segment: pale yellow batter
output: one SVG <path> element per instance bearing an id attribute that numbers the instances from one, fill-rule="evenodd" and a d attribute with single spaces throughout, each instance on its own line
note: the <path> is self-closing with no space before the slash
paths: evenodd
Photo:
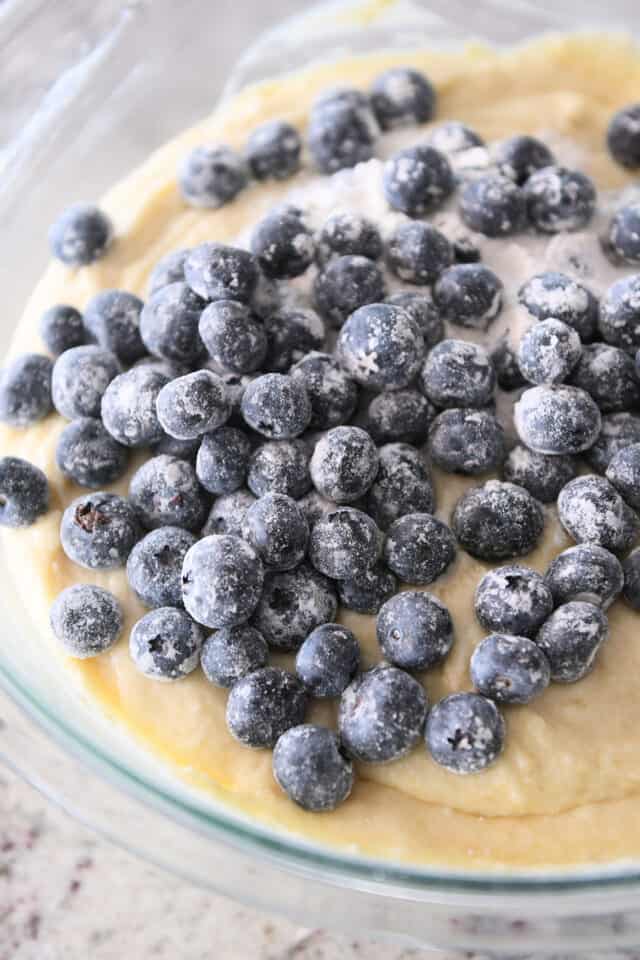
<path id="1" fill-rule="evenodd" d="M 332 814 L 309 814 L 298 809 L 280 792 L 271 775 L 271 753 L 240 747 L 228 734 L 223 717 L 227 693 L 207 683 L 200 672 L 171 685 L 141 677 L 129 659 L 127 637 L 131 625 L 144 611 L 128 587 L 124 572 L 94 573 L 71 564 L 59 545 L 58 529 L 62 509 L 81 491 L 61 475 L 54 462 L 55 445 L 65 421 L 53 414 L 40 424 L 25 430 L 0 429 L 0 451 L 25 457 L 47 471 L 52 487 L 52 510 L 31 529 L 5 532 L 5 546 L 28 589 L 28 607 L 42 628 L 42 643 L 56 649 L 48 627 L 48 607 L 57 593 L 74 581 L 99 583 L 117 594 L 126 613 L 125 633 L 116 648 L 92 661 L 68 661 L 68 665 L 96 701 L 185 777 L 261 820 L 324 843 L 400 861 L 468 868 L 566 866 L 640 857 L 640 755 L 637 730 L 640 726 L 640 617 L 619 603 L 610 610 L 611 636 L 589 678 L 572 686 L 553 685 L 530 706 L 507 709 L 507 748 L 502 758 L 485 773 L 461 778 L 440 769 L 420 746 L 406 759 L 386 766 L 361 766 L 352 798 Z M 411 63 L 426 71 L 439 88 L 439 118 L 467 121 L 487 139 L 548 128 L 580 144 L 588 158 L 586 169 L 602 187 L 621 187 L 629 177 L 606 157 L 603 132 L 614 109 L 636 98 L 640 85 L 640 56 L 629 40 L 578 37 L 543 40 L 523 49 L 501 54 L 475 46 L 460 54 L 416 53 L 369 56 L 324 66 L 244 92 L 199 126 L 166 145 L 104 198 L 101 205 L 115 221 L 117 239 L 105 260 L 75 272 L 53 263 L 36 288 L 17 331 L 12 353 L 42 349 L 35 329 L 42 310 L 59 301 L 82 307 L 97 290 L 118 286 L 144 296 L 151 267 L 165 252 L 205 240 L 234 238 L 291 187 L 291 183 L 252 186 L 219 212 L 186 208 L 179 196 L 175 176 L 177 165 L 191 146 L 205 142 L 225 142 L 241 147 L 249 130 L 269 117 L 287 118 L 303 129 L 309 104 L 318 92 L 341 81 L 365 87 L 378 72 L 395 63 Z M 431 588 L 451 608 L 456 628 L 456 646 L 444 666 L 422 677 L 432 701 L 453 690 L 469 689 L 468 658 L 483 632 L 474 619 L 472 597 L 484 566 L 461 554 L 451 572 Z M 550 511 L 544 545 L 525 561 L 540 570 L 568 543 Z M 368 662 L 379 660 L 373 618 L 343 612 L 341 619 L 356 631 Z M 446 517 L 466 482 L 437 476 L 439 513 Z M 334 707 L 326 704 L 314 706 L 311 718 L 331 723 Z M 126 493 L 127 478 L 112 489 Z M 274 659 L 290 666 L 287 656 Z"/>

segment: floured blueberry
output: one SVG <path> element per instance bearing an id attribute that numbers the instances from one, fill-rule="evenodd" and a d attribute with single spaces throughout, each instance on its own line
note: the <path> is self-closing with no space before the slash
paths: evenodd
<path id="1" fill-rule="evenodd" d="M 360 255 L 372 260 L 378 260 L 384 252 L 384 244 L 378 228 L 373 221 L 362 215 L 350 211 L 331 215 L 325 222 L 317 238 L 316 251 L 316 259 L 320 265 L 325 265 L 333 256 Z"/>
<path id="2" fill-rule="evenodd" d="M 556 682 L 571 683 L 578 681 L 588 674 L 594 666 L 596 656 L 602 644 L 608 637 L 609 631 L 607 618 L 600 606 L 580 601 L 575 601 L 559 606 L 543 626 L 536 637 L 536 643 L 548 659 L 551 669 L 551 679 Z"/>
<path id="3" fill-rule="evenodd" d="M 254 430 L 271 439 L 292 439 L 303 433 L 309 425 L 312 413 L 310 400 L 305 388 L 301 383 L 290 376 L 271 372 L 258 377 L 247 385 L 243 395 L 241 407 L 244 420 Z"/>
<path id="4" fill-rule="evenodd" d="M 640 523 L 636 514 L 625 502 L 614 486 L 606 478 L 594 475 L 582 475 L 569 482 L 562 490 L 558 498 L 558 513 L 561 523 L 572 538 L 578 543 L 592 543 L 597 544 L 615 553 L 624 552 L 632 546 L 640 531 Z"/>
<path id="5" fill-rule="evenodd" d="M 123 566 L 142 532 L 133 506 L 127 499 L 112 493 L 98 492 L 82 496 L 72 501 L 63 513 L 60 528 L 60 537 L 63 550 L 74 563 L 89 569 L 108 569 Z"/>
<path id="6" fill-rule="evenodd" d="M 429 294 L 425 292 L 404 291 L 389 296 L 385 299 L 386 303 L 401 307 L 406 310 L 417 324 L 423 337 L 426 349 L 429 350 L 444 338 L 444 322 L 440 313 L 434 304 Z"/>
<path id="7" fill-rule="evenodd" d="M 310 309 L 299 308 L 277 310 L 264 319 L 264 325 L 268 346 L 264 369 L 276 372 L 287 372 L 294 363 L 301 361 L 313 351 L 321 350 L 325 345 L 326 333 L 324 323 L 316 312 Z"/>
<path id="8" fill-rule="evenodd" d="M 145 355 L 146 349 L 140 334 L 140 318 L 143 302 L 136 296 L 124 290 L 105 290 L 95 295 L 86 306 L 84 314 L 84 324 L 92 339 L 102 347 L 112 351 L 123 364 L 130 365 Z"/>
<path id="9" fill-rule="evenodd" d="M 296 676 L 278 667 L 267 666 L 246 675 L 238 680 L 232 688 L 227 702 L 226 719 L 229 731 L 235 739 L 247 746 L 256 748 L 274 747 L 279 738 L 289 729 L 303 723 L 307 704 L 307 697 L 302 685 Z"/>
<path id="10" fill-rule="evenodd" d="M 488 561 L 497 561 L 522 556 L 532 551 L 541 538 L 544 527 L 544 514 L 541 506 L 525 489 L 514 484 L 491 480 L 483 486 L 471 488 L 458 500 L 452 518 L 453 530 L 461 546 L 474 557 Z"/>
<path id="11" fill-rule="evenodd" d="M 303 384 L 311 401 L 312 415 L 309 427 L 315 430 L 324 430 L 347 423 L 355 411 L 359 393 L 357 384 L 344 372 L 335 358 L 329 354 L 312 351 L 300 359 L 289 371 L 292 378 Z"/>
<path id="12" fill-rule="evenodd" d="M 470 664 L 471 679 L 479 693 L 500 703 L 526 704 L 542 693 L 549 683 L 551 670 L 549 662 L 537 643 L 526 637 L 522 636 L 493 633 L 482 640 L 473 653 Z"/>
<path id="13" fill-rule="evenodd" d="M 70 422 L 60 434 L 56 448 L 56 463 L 61 471 L 81 486 L 99 488 L 109 484 L 122 477 L 129 463 L 129 450 L 113 438 L 99 419 L 84 417 Z"/>
<path id="14" fill-rule="evenodd" d="M 51 253 L 64 264 L 75 267 L 88 265 L 104 256 L 113 239 L 113 226 L 108 216 L 95 206 L 82 204 L 76 204 L 67 208 L 50 227 L 48 236 Z"/>
<path id="15" fill-rule="evenodd" d="M 293 499 L 281 493 L 267 493 L 250 506 L 244 517 L 242 531 L 244 539 L 253 546 L 267 568 L 280 571 L 293 569 L 298 566 L 305 556 L 309 537 L 309 527 L 304 513 Z"/>
<path id="16" fill-rule="evenodd" d="M 275 208 L 255 226 L 251 238 L 251 249 L 265 275 L 270 278 L 296 277 L 304 273 L 313 261 L 315 252 L 315 242 L 311 231 L 307 225 L 303 211 L 296 207 L 290 205 Z"/>
<path id="17" fill-rule="evenodd" d="M 443 574 L 455 558 L 456 552 L 455 540 L 452 532 L 446 524 L 426 512 L 408 514 L 398 519 L 389 527 L 384 548 L 384 559 L 390 569 L 402 582 L 419 585 L 430 584 Z"/>
<path id="18" fill-rule="evenodd" d="M 548 318 L 533 325 L 521 338 L 518 349 L 518 363 L 521 371 L 526 380 L 534 384 L 549 384 L 560 383 L 566 380 L 589 350 L 587 346 L 583 355 L 581 342 L 577 331 L 562 321 L 552 318 Z M 580 383 L 578 373 L 578 381 L 573 381 L 584 388 L 584 384 Z"/>
<path id="19" fill-rule="evenodd" d="M 519 437 L 526 446 L 538 453 L 556 455 L 573 455 L 589 449 L 597 440 L 601 426 L 601 416 L 597 405 L 587 392 L 575 386 L 559 385 L 543 385 L 526 390 L 514 407 L 514 420 Z"/>
<path id="20" fill-rule="evenodd" d="M 631 169 L 640 167 L 640 104 L 631 104 L 622 108 L 613 115 L 607 130 L 607 144 L 610 152 L 616 161 L 622 165 Z"/>
<path id="21" fill-rule="evenodd" d="M 269 653 L 267 644 L 258 630 L 246 623 L 234 626 L 224 627 L 214 632 L 204 641 L 201 652 L 201 666 L 206 679 L 217 686 L 228 688 L 233 686 L 239 679 L 255 671 L 267 666 Z"/>
<path id="22" fill-rule="evenodd" d="M 410 216 L 421 216 L 432 211 L 442 204 L 454 190 L 455 182 L 451 166 L 445 155 L 433 147 L 425 144 L 419 144 L 399 151 L 384 165 L 383 186 L 385 196 L 390 206 Z"/>
<path id="23" fill-rule="evenodd" d="M 309 564 L 303 563 L 292 571 L 266 573 L 262 595 L 257 605 L 252 622 L 272 648 L 287 651 L 296 650 L 313 629 L 322 624 L 334 621 L 337 611 L 337 596 L 334 584 Z"/>
<path id="24" fill-rule="evenodd" d="M 633 360 L 624 349 L 603 343 L 592 343 L 585 346 L 571 375 L 570 382 L 588 392 L 603 412 L 610 413 L 633 409 L 640 406 L 640 383 L 637 378 Z"/>
<path id="25" fill-rule="evenodd" d="M 145 605 L 152 608 L 165 606 L 182 607 L 181 575 L 184 558 L 188 550 L 196 541 L 195 536 L 186 530 L 171 526 L 165 526 L 153 530 L 136 543 L 129 555 L 127 562 L 127 576 L 129 584 L 136 595 Z"/>
<path id="26" fill-rule="evenodd" d="M 350 376 L 360 384 L 374 390 L 392 390 L 405 388 L 418 373 L 424 354 L 424 341 L 418 326 L 407 311 L 391 304 L 377 303 L 363 306 L 350 315 L 339 334 L 336 351 L 340 363 Z"/>
<path id="27" fill-rule="evenodd" d="M 640 547 L 631 552 L 623 563 L 624 579 L 623 595 L 628 604 L 632 606 L 635 610 L 640 610 Z"/>
<path id="28" fill-rule="evenodd" d="M 29 526 L 48 510 L 49 503 L 49 485 L 45 473 L 33 464 L 21 458 L 9 456 L 0 457 L 0 525 L 12 527 Z"/>
<path id="29" fill-rule="evenodd" d="M 584 601 L 607 609 L 622 590 L 624 578 L 622 567 L 617 557 L 605 548 L 593 543 L 583 543 L 565 550 L 556 556 L 549 566 L 545 575 L 545 580 L 553 595 L 553 599 L 556 606 L 572 601 Z"/>
<path id="30" fill-rule="evenodd" d="M 53 365 L 50 358 L 41 354 L 30 353 L 20 355 L 6 366 L 0 375 L 0 421 L 15 427 L 26 427 L 44 418 L 52 409 L 52 375 Z"/>
<path id="31" fill-rule="evenodd" d="M 203 629 L 183 611 L 172 607 L 165 606 L 156 608 L 145 615 L 134 625 L 129 638 L 129 648 L 132 661 L 138 670 L 148 678 L 163 681 L 179 680 L 194 671 L 198 665 L 203 638 Z"/>
<path id="32" fill-rule="evenodd" d="M 74 306 L 63 304 L 56 304 L 45 311 L 40 318 L 39 327 L 39 333 L 47 349 L 53 354 L 57 356 L 69 349 L 86 343 L 87 335 L 84 325 L 82 315 Z"/>
<path id="33" fill-rule="evenodd" d="M 244 485 L 246 480 L 251 448 L 250 440 L 242 430 L 232 427 L 224 426 L 205 435 L 199 447 L 196 459 L 196 474 L 200 483 L 208 492 L 219 495 L 231 493 Z"/>
<path id="34" fill-rule="evenodd" d="M 159 421 L 165 432 L 178 439 L 192 439 L 215 430 L 221 426 L 228 420 L 231 410 L 225 385 L 221 378 L 211 371 L 204 369 L 173 380 L 163 386 L 156 398 L 156 408 Z"/>
<path id="35" fill-rule="evenodd" d="M 105 429 L 120 443 L 129 447 L 137 447 L 150 445 L 159 441 L 163 435 L 163 427 L 158 416 L 157 407 L 157 400 L 163 387 L 169 383 L 168 377 L 149 366 L 137 366 L 114 378 L 106 388 L 101 404 L 101 414 Z"/>
<path id="36" fill-rule="evenodd" d="M 249 490 L 240 489 L 232 493 L 221 495 L 216 499 L 211 508 L 202 532 L 204 537 L 216 534 L 227 534 L 240 537 L 243 519 L 249 507 L 255 502 L 256 498 Z"/>
<path id="37" fill-rule="evenodd" d="M 455 339 L 446 339 L 437 344 L 428 354 L 420 373 L 420 386 L 428 398 L 438 407 L 482 407 L 489 403 L 493 395 L 496 380 L 493 366 L 485 349 L 467 341 Z"/>
<path id="38" fill-rule="evenodd" d="M 327 698 L 340 696 L 357 673 L 360 663 L 360 650 L 358 642 L 353 632 L 343 625 L 335 623 L 325 623 L 315 628 L 307 637 L 298 651 L 296 658 L 296 673 L 310 694 L 316 697 Z"/>
<path id="39" fill-rule="evenodd" d="M 436 597 L 424 591 L 406 591 L 389 598 L 379 611 L 376 626 L 377 639 L 385 659 L 396 666 L 408 670 L 426 670 L 441 662 L 448 655 L 453 643 L 453 624 L 448 608 Z"/>
<path id="40" fill-rule="evenodd" d="M 377 474 L 379 461 L 376 446 L 368 433 L 359 427 L 351 426 L 338 426 L 327 432 L 317 442 L 310 463 L 310 470 L 312 481 L 316 489 L 326 498 L 336 503 L 349 503 L 358 500 L 369 489 Z"/>
<path id="41" fill-rule="evenodd" d="M 326 728 L 310 724 L 301 724 L 289 729 L 279 737 L 273 752 L 273 771 L 276 782 L 293 802 L 304 809 L 315 813 L 333 810 L 347 799 L 353 786 L 354 774 L 352 763 L 344 754 L 339 739 L 334 732 Z"/>
<path id="42" fill-rule="evenodd" d="M 246 250 L 220 243 L 206 242 L 191 249 L 185 261 L 184 270 L 186 282 L 195 294 L 206 300 L 237 300 L 244 303 L 250 302 L 256 290 L 259 276 L 258 264 L 254 256 Z"/>
<path id="43" fill-rule="evenodd" d="M 469 774 L 478 772 L 490 766 L 498 757 L 504 748 L 505 728 L 503 717 L 493 702 L 480 694 L 472 693 L 455 693 L 444 698 L 434 705 L 429 714 L 425 730 L 426 746 L 434 761 L 454 773 Z"/>
<path id="44" fill-rule="evenodd" d="M 541 575 L 532 569 L 520 565 L 513 564 L 488 571 L 479 582 L 475 595 L 475 611 L 480 624 L 488 631 L 519 636 L 533 637 L 553 610 L 554 602 L 551 590 Z"/>
<path id="45" fill-rule="evenodd" d="M 206 305 L 205 301 L 192 290 L 185 282 L 178 281 L 159 288 L 146 302 L 140 314 L 140 329 L 142 340 L 149 351 L 156 356 L 169 360 L 190 365 L 198 362 L 205 354 L 204 346 L 198 332 L 198 327 L 201 314 Z"/>
<path id="46" fill-rule="evenodd" d="M 603 339 L 607 342 L 627 350 L 635 350 L 640 348 L 640 274 L 633 274 L 614 282 L 607 290 L 600 301 L 599 328 Z"/>
<path id="47" fill-rule="evenodd" d="M 282 180 L 294 175 L 300 169 L 300 158 L 302 143 L 299 133 L 290 123 L 280 120 L 269 120 L 253 129 L 247 141 L 246 156 L 252 175 L 259 180 L 271 178 Z"/>
<path id="48" fill-rule="evenodd" d="M 504 176 L 508 177 L 517 184 L 522 185 L 538 170 L 553 164 L 555 159 L 547 146 L 537 138 L 527 135 L 516 135 L 502 140 L 495 144 L 492 150 L 493 161 Z"/>
<path id="49" fill-rule="evenodd" d="M 578 463 L 574 457 L 567 455 L 554 455 L 535 452 L 520 444 L 513 447 L 504 461 L 502 469 L 503 479 L 526 489 L 531 495 L 542 503 L 554 503 L 560 491 L 578 472 Z"/>
<path id="50" fill-rule="evenodd" d="M 444 319 L 456 325 L 477 329 L 486 330 L 501 310 L 503 287 L 502 283 L 494 272 L 482 264 L 456 264 L 445 270 L 438 279 L 434 287 L 434 302 Z"/>
<path id="51" fill-rule="evenodd" d="M 553 271 L 548 271 L 534 276 L 521 287 L 518 293 L 519 302 L 538 320 L 544 320 L 551 317 L 560 320 L 576 330 L 583 343 L 593 339 L 596 333 L 598 320 L 598 302 L 592 293 L 581 283 L 565 274 Z"/>
<path id="52" fill-rule="evenodd" d="M 491 351 L 490 358 L 495 371 L 496 379 L 499 387 L 505 391 L 510 392 L 527 385 L 519 366 L 517 354 L 505 336 L 501 338 Z"/>
<path id="53" fill-rule="evenodd" d="M 144 462 L 132 476 L 129 488 L 129 498 L 145 528 L 150 529 L 169 525 L 176 526 L 195 532 L 201 528 L 206 517 L 207 499 L 204 491 L 198 482 L 194 467 L 190 462 L 166 455 L 158 455 Z"/>
<path id="54" fill-rule="evenodd" d="M 608 237 L 610 248 L 616 257 L 630 264 L 640 264 L 640 203 L 633 203 L 619 209 L 613 217 L 609 226 Z"/>
<path id="55" fill-rule="evenodd" d="M 51 390 L 53 403 L 56 409 L 61 415 L 70 420 L 84 416 L 99 417 L 102 397 L 108 385 L 120 372 L 121 368 L 114 354 L 97 346 L 88 345 L 73 348 L 60 355 L 54 364 L 51 380 Z"/>
<path id="56" fill-rule="evenodd" d="M 475 475 L 497 468 L 504 460 L 505 444 L 504 431 L 496 416 L 485 410 L 451 408 L 440 413 L 434 420 L 431 426 L 429 436 L 429 448 L 431 457 L 434 463 L 446 472 Z"/>
<path id="57" fill-rule="evenodd" d="M 428 122 L 434 114 L 436 98 L 436 92 L 425 74 L 413 68 L 400 66 L 389 69 L 375 78 L 371 88 L 371 103 L 377 119 L 382 129 L 387 130 L 403 126 Z"/>
<path id="58" fill-rule="evenodd" d="M 445 235 L 431 225 L 420 221 L 400 224 L 388 240 L 386 256 L 387 265 L 391 272 L 404 281 L 418 285 L 425 285 L 433 283 L 442 271 L 453 262 L 453 253 L 451 245 Z"/>
<path id="59" fill-rule="evenodd" d="M 349 577 L 338 582 L 338 592 L 341 605 L 348 609 L 361 614 L 376 614 L 384 603 L 395 594 L 397 587 L 397 580 L 393 573 L 382 563 L 377 563 L 356 577 Z"/>
<path id="60" fill-rule="evenodd" d="M 63 591 L 57 596 L 51 608 L 50 619 L 53 632 L 66 654 L 79 659 L 91 658 L 111 648 L 119 638 L 123 625 L 123 614 L 117 599 L 108 591 L 98 586 L 90 584 L 74 584 Z"/>
<path id="61" fill-rule="evenodd" d="M 264 575 L 262 562 L 253 547 L 238 537 L 227 535 L 210 535 L 196 542 L 185 555 L 182 572 L 182 585 L 183 603 L 188 613 L 198 622 L 206 626 L 217 628 L 244 623 L 251 617 L 261 597 Z"/>
<path id="62" fill-rule="evenodd" d="M 381 529 L 386 530 L 400 517 L 408 514 L 433 512 L 435 503 L 434 493 L 426 460 L 416 448 L 404 443 L 390 443 L 379 448 L 379 467 L 375 479 L 366 496 L 366 509 Z"/>
<path id="63" fill-rule="evenodd" d="M 470 229 L 490 237 L 503 237 L 513 235 L 525 227 L 527 220 L 527 211 L 525 195 L 522 189 L 508 176 L 501 174 L 490 174 L 470 180 L 463 188 L 460 201 L 460 214 L 463 221 Z"/>
<path id="64" fill-rule="evenodd" d="M 373 519 L 362 511 L 351 507 L 339 507 L 317 520 L 312 526 L 309 544 L 309 558 L 311 563 L 319 572 L 332 579 L 342 580 L 350 576 L 358 576 L 374 564 L 379 558 L 381 547 L 381 534 Z"/>
<path id="65" fill-rule="evenodd" d="M 627 503 L 636 510 L 640 509 L 640 442 L 624 448 L 613 457 L 608 466 L 606 473 L 607 478 L 619 492 Z"/>
<path id="66" fill-rule="evenodd" d="M 261 368 L 267 354 L 267 335 L 263 324 L 258 317 L 254 315 L 248 306 L 233 300 L 217 300 L 210 304 L 203 310 L 199 320 L 198 328 L 200 337 L 210 357 L 221 368 L 234 374 L 251 373 Z"/>
<path id="67" fill-rule="evenodd" d="M 455 121 L 445 121 L 434 126 L 429 131 L 428 140 L 429 144 L 436 149 L 446 154 L 455 154 L 478 147 L 484 147 L 484 141 L 477 132 L 462 122 Z"/>
<path id="68" fill-rule="evenodd" d="M 335 328 L 339 328 L 352 313 L 360 307 L 383 300 L 386 292 L 383 274 L 378 265 L 368 258 L 358 255 L 346 255 L 332 258 L 317 275 L 313 288 L 313 298 L 315 307 L 328 323 Z"/>
<path id="69" fill-rule="evenodd" d="M 229 202 L 246 186 L 248 178 L 246 166 L 242 158 L 229 147 L 222 145 L 202 145 L 194 148 L 186 157 L 179 168 L 178 177 L 182 197 L 190 206 L 216 209 Z"/>
<path id="70" fill-rule="evenodd" d="M 411 444 L 419 444 L 426 439 L 430 425 L 438 411 L 425 396 L 414 389 L 405 389 L 396 391 L 380 393 L 372 399 L 367 408 L 366 419 L 366 428 L 378 445 L 396 441 Z"/>
<path id="71" fill-rule="evenodd" d="M 581 171 L 571 170 L 561 166 L 550 165 L 534 172 L 528 179 L 524 185 L 529 217 L 534 226 L 541 232 L 550 233 L 579 230 L 587 226 L 592 218 L 596 205 L 596 191 L 592 180 Z"/>
<path id="72" fill-rule="evenodd" d="M 254 450 L 249 459 L 247 477 L 247 483 L 251 491 L 258 497 L 270 492 L 276 492 L 285 494 L 296 499 L 305 494 L 311 486 L 311 478 L 309 469 L 310 451 L 304 440 L 282 440 L 263 443 Z"/>
<path id="73" fill-rule="evenodd" d="M 186 258 L 190 252 L 190 248 L 180 248 L 167 254 L 158 261 L 154 267 L 149 278 L 148 287 L 149 296 L 153 295 L 156 291 L 175 282 L 184 282 L 184 265 Z"/>
<path id="74" fill-rule="evenodd" d="M 368 97 L 360 91 L 348 88 L 340 88 L 323 93 L 314 103 L 311 110 L 307 137 L 310 152 L 317 168 L 324 173 L 333 173 L 339 169 L 352 167 L 359 163 L 371 159 L 379 132 L 379 127 Z"/>

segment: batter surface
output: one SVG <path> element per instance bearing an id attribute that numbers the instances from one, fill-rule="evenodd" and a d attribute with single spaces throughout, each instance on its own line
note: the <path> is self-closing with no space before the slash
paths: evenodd
<path id="1" fill-rule="evenodd" d="M 55 467 L 55 443 L 66 422 L 54 414 L 24 431 L 0 427 L 0 450 L 31 460 L 49 475 L 53 508 L 31 528 L 4 533 L 4 545 L 28 590 L 28 608 L 39 624 L 48 655 L 58 655 L 47 623 L 50 604 L 62 589 L 80 580 L 100 584 L 118 596 L 126 615 L 125 631 L 114 649 L 91 661 L 68 661 L 68 667 L 94 700 L 185 778 L 263 821 L 322 843 L 394 860 L 468 868 L 568 866 L 640 857 L 640 769 L 637 734 L 640 724 L 640 617 L 619 602 L 609 610 L 611 634 L 590 677 L 573 686 L 553 684 L 531 706 L 506 708 L 507 744 L 504 755 L 487 772 L 462 779 L 436 765 L 421 746 L 404 759 L 385 766 L 362 766 L 351 799 L 331 814 L 309 814 L 297 808 L 281 793 L 271 774 L 271 752 L 242 748 L 227 732 L 224 715 L 227 692 L 207 683 L 200 671 L 169 685 L 144 678 L 130 662 L 127 639 L 131 626 L 145 611 L 128 586 L 124 571 L 87 571 L 73 564 L 61 550 L 58 531 L 62 510 L 81 491 Z M 202 123 L 163 147 L 100 202 L 116 225 L 116 240 L 106 258 L 76 272 L 52 263 L 37 286 L 16 333 L 12 352 L 42 351 L 36 328 L 43 309 L 61 301 L 82 308 L 98 290 L 118 287 L 145 297 L 148 275 L 158 259 L 171 250 L 209 240 L 233 241 L 288 192 L 306 189 L 308 170 L 292 181 L 253 185 L 227 206 L 214 212 L 185 207 L 176 186 L 177 163 L 196 144 L 224 142 L 240 148 L 251 129 L 268 118 L 285 118 L 303 130 L 310 103 L 319 92 L 338 83 L 366 87 L 377 73 L 399 62 L 423 69 L 439 89 L 438 121 L 458 118 L 489 140 L 519 132 L 554 137 L 578 150 L 581 166 L 602 189 L 623 187 L 629 178 L 605 153 L 604 131 L 613 111 L 636 98 L 640 83 L 640 53 L 624 38 L 578 37 L 547 39 L 505 54 L 476 47 L 461 53 L 381 54 L 315 67 L 302 74 L 247 90 Z M 447 575 L 428 588 L 449 606 L 455 625 L 455 646 L 445 664 L 421 677 L 432 702 L 451 691 L 469 689 L 468 659 L 483 633 L 473 614 L 473 592 L 487 567 L 461 552 Z M 489 241 L 484 260 L 492 267 L 509 249 L 515 277 L 503 277 L 507 294 L 503 323 L 517 321 L 516 280 L 547 268 L 577 273 L 556 260 L 569 255 L 553 239 L 529 251 L 516 240 Z M 541 570 L 569 543 L 549 508 L 543 544 L 523 562 Z M 340 618 L 358 634 L 367 666 L 381 658 L 375 638 L 375 619 L 343 611 Z M 439 515 L 448 520 L 453 504 L 470 480 L 435 476 Z M 332 724 L 334 705 L 315 703 L 309 719 Z M 598 294 L 621 271 L 584 280 Z M 129 475 L 111 489 L 126 495 L 129 477 L 141 460 L 134 457 Z M 584 251 L 597 248 L 594 231 L 592 237 L 573 236 Z M 417 143 L 426 128 L 414 129 L 404 136 Z M 291 666 L 291 657 L 275 656 L 273 662 Z"/>

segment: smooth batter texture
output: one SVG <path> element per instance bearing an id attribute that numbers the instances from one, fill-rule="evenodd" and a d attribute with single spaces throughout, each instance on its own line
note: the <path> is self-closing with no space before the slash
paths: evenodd
<path id="1" fill-rule="evenodd" d="M 224 716 L 227 693 L 207 683 L 200 671 L 172 685 L 148 680 L 137 672 L 128 655 L 128 632 L 144 611 L 128 586 L 124 571 L 90 572 L 74 565 L 62 552 L 58 532 L 62 509 L 82 491 L 61 475 L 55 464 L 56 441 L 66 421 L 53 415 L 27 430 L 0 429 L 0 450 L 35 462 L 49 475 L 53 499 L 49 513 L 30 529 L 4 532 L 4 544 L 28 591 L 28 609 L 40 626 L 47 655 L 58 655 L 48 624 L 49 604 L 64 587 L 81 580 L 100 584 L 117 594 L 127 617 L 122 639 L 113 650 L 91 661 L 68 661 L 69 670 L 99 705 L 185 778 L 262 821 L 318 842 L 396 861 L 471 869 L 575 866 L 640 858 L 640 770 L 636 732 L 640 724 L 637 678 L 640 674 L 640 617 L 619 602 L 609 611 L 611 636 L 589 678 L 570 686 L 554 684 L 530 706 L 506 708 L 507 743 L 504 755 L 485 773 L 461 778 L 436 766 L 421 745 L 403 760 L 384 766 L 360 765 L 353 796 L 333 814 L 306 814 L 280 792 L 271 775 L 271 752 L 243 748 L 227 733 Z M 576 37 L 547 39 L 505 54 L 474 47 L 460 53 L 380 54 L 317 67 L 290 78 L 246 90 L 205 122 L 163 147 L 100 202 L 116 225 L 116 240 L 106 259 L 76 272 L 52 263 L 35 290 L 18 329 L 12 352 L 42 351 L 36 328 L 42 310 L 59 301 L 83 307 L 96 291 L 117 286 L 145 296 L 148 276 L 155 262 L 168 251 L 207 240 L 233 241 L 287 193 L 310 190 L 308 170 L 284 184 L 253 185 L 220 211 L 186 208 L 175 185 L 177 164 L 194 144 L 224 142 L 241 148 L 251 128 L 268 118 L 286 118 L 303 130 L 310 103 L 319 92 L 340 82 L 365 87 L 378 72 L 396 63 L 412 64 L 429 74 L 439 91 L 438 121 L 459 118 L 489 140 L 516 133 L 546 134 L 568 165 L 575 147 L 580 165 L 603 188 L 619 188 L 631 180 L 606 154 L 603 134 L 613 110 L 636 99 L 640 83 L 640 55 L 627 39 Z M 473 592 L 486 567 L 461 552 L 449 573 L 428 588 L 448 605 L 455 623 L 455 647 L 444 665 L 421 676 L 431 702 L 451 691 L 469 689 L 468 659 L 483 633 L 473 613 Z M 579 274 L 570 264 L 570 250 L 559 238 L 528 250 L 516 240 L 486 241 L 482 258 L 503 277 L 508 295 L 499 328 L 526 323 L 512 295 L 521 280 L 545 268 Z M 543 545 L 523 562 L 541 570 L 569 543 L 550 508 Z M 340 618 L 358 634 L 367 665 L 381 658 L 375 638 L 375 619 L 343 611 Z M 436 475 L 438 514 L 446 519 L 469 481 Z M 584 278 L 597 294 L 618 274 L 601 263 L 602 275 Z M 380 170 L 375 160 L 366 174 L 348 174 L 366 194 Z M 310 719 L 332 724 L 335 704 L 314 704 Z M 594 233 L 573 238 L 584 254 L 598 250 Z M 373 209 L 364 209 L 376 220 L 383 205 L 379 180 Z M 499 270 L 499 257 L 508 258 L 510 276 Z M 416 143 L 423 132 L 415 128 L 404 136 Z M 127 477 L 111 489 L 127 493 Z M 275 656 L 272 661 L 291 666 L 291 657 Z"/>

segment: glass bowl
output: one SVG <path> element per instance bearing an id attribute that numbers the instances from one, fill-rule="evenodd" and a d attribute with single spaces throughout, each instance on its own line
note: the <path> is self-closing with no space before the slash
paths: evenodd
<path id="1" fill-rule="evenodd" d="M 173 776 L 66 683 L 60 664 L 42 656 L 41 641 L 9 587 L 8 557 L 2 556 L 0 683 L 11 699 L 3 706 L 0 751 L 6 761 L 73 814 L 116 841 L 187 879 L 268 909 L 284 912 L 304 923 L 395 938 L 407 944 L 507 954 L 631 951 L 640 944 L 640 867 L 544 873 L 467 874 L 394 865 L 315 846 L 252 821 L 178 783 Z M 183 0 L 178 9 L 170 0 L 125 3 L 105 0 L 89 16 L 85 0 L 68 0 L 61 29 L 60 6 L 25 0 L 9 3 L 0 14 L 0 62 L 9 81 L 0 92 L 3 148 L 0 157 L 0 277 L 4 308 L 0 347 L 4 351 L 29 290 L 46 262 L 45 229 L 67 202 L 94 199 L 158 145 L 211 109 L 207 72 L 215 7 L 206 0 Z M 317 5 L 265 33 L 241 58 L 226 85 L 225 99 L 247 86 L 323 60 L 389 47 L 455 46 L 474 38 L 496 45 L 513 44 L 545 31 L 591 27 L 634 29 L 640 16 L 631 1 L 574 3 L 437 0 L 422 3 L 402 0 L 351 1 Z M 22 71 L 24 51 L 38 49 L 48 36 L 58 37 L 17 98 L 14 92 Z"/>

